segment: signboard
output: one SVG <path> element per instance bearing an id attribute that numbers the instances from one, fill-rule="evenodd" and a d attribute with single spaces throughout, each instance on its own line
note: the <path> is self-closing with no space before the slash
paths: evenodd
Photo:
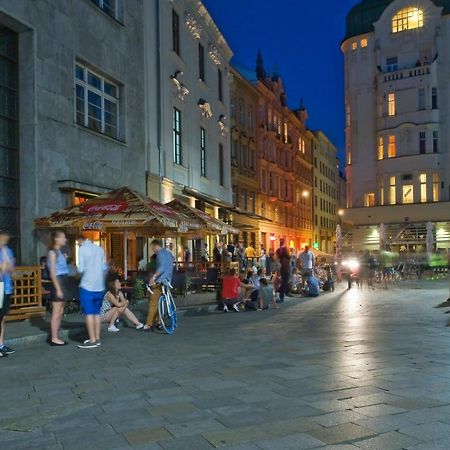
<path id="1" fill-rule="evenodd" d="M 313 248 L 317 250 L 319 250 L 320 245 L 319 244 L 318 242 L 314 242 L 313 244 Z"/>
<path id="2" fill-rule="evenodd" d="M 92 203 L 80 206 L 80 210 L 88 214 L 97 215 L 103 215 L 110 214 L 119 213 L 123 211 L 127 208 L 127 203 L 122 201 L 111 201 L 105 202 Z"/>

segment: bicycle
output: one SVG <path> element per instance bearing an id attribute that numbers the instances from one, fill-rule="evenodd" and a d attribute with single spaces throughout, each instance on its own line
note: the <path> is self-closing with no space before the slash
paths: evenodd
<path id="1" fill-rule="evenodd" d="M 177 326 L 177 320 L 176 307 L 171 291 L 173 288 L 171 284 L 167 279 L 161 283 L 162 287 L 162 293 L 158 301 L 158 310 L 161 323 L 162 327 L 167 334 L 173 335 L 174 331 Z M 150 294 L 154 294 L 150 286 L 146 286 Z"/>

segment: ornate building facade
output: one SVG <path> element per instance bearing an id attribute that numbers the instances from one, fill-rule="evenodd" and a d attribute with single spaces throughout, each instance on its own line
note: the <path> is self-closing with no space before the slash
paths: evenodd
<path id="1" fill-rule="evenodd" d="M 385 0 L 376 2 L 364 0 L 352 9 L 347 18 L 347 33 L 342 45 L 345 61 L 347 167 L 346 168 L 348 208 L 343 217 L 354 226 L 353 244 L 375 248 L 379 246 L 378 229 L 383 222 L 387 229 L 387 241 L 390 246 L 401 251 L 423 251 L 425 247 L 426 225 L 430 220 L 434 225 L 434 241 L 437 248 L 450 248 L 450 134 L 449 97 L 450 47 L 448 43 L 450 32 L 450 0 Z"/>

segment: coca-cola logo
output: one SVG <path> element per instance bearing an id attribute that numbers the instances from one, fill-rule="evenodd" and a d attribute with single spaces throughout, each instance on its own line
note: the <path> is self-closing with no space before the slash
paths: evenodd
<path id="1" fill-rule="evenodd" d="M 98 221 L 94 222 L 88 222 L 83 225 L 83 230 L 96 231 L 101 231 L 102 229 L 102 223 Z"/>
<path id="2" fill-rule="evenodd" d="M 84 212 L 90 214 L 102 214 L 115 213 L 119 213 L 123 211 L 127 208 L 127 204 L 124 202 L 101 202 L 103 203 L 98 203 L 83 205 L 79 208 Z"/>

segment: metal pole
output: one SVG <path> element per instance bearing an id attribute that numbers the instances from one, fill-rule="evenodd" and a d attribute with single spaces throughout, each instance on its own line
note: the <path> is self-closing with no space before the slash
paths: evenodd
<path id="1" fill-rule="evenodd" d="M 123 242 L 124 262 L 124 277 L 126 281 L 128 277 L 128 231 L 125 231 L 123 235 Z"/>

